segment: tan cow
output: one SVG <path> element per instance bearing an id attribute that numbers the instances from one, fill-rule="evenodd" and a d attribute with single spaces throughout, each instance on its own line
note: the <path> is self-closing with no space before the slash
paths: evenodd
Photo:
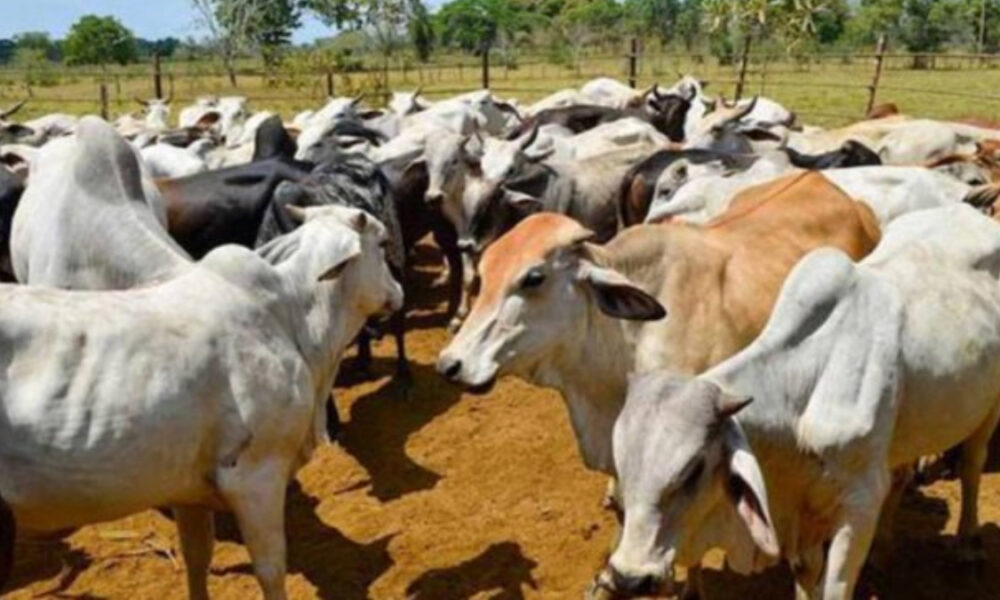
<path id="1" fill-rule="evenodd" d="M 586 242 L 593 234 L 568 217 L 544 212 L 526 219 L 487 250 L 481 262 L 482 292 L 465 324 L 439 357 L 438 369 L 447 377 L 474 390 L 487 390 L 499 376 L 512 373 L 539 385 L 557 388 L 565 397 L 582 455 L 587 467 L 612 473 L 611 431 L 622 404 L 629 373 L 666 368 L 695 375 L 747 346 L 763 328 L 786 274 L 805 253 L 822 245 L 841 248 L 854 258 L 864 257 L 880 238 L 877 221 L 869 208 L 849 198 L 820 174 L 806 172 L 743 191 L 725 215 L 706 227 L 683 224 L 646 225 L 627 229 L 603 247 Z"/>

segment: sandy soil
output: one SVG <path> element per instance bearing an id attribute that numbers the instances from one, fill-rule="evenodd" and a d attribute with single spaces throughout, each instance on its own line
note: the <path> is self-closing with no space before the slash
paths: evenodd
<path id="1" fill-rule="evenodd" d="M 320 449 L 288 492 L 289 591 L 291 599 L 463 599 L 578 598 L 606 555 L 614 530 L 612 517 L 598 507 L 606 479 L 582 468 L 560 396 L 512 379 L 503 380 L 488 397 L 465 395 L 442 381 L 432 369 L 438 350 L 444 345 L 443 290 L 434 287 L 411 314 L 408 342 L 416 381 L 407 394 L 391 380 L 394 348 L 389 338 L 377 344 L 373 378 L 358 382 L 348 358 L 336 397 L 346 427 L 341 444 Z M 177 557 L 177 538 L 172 522 L 154 511 L 114 522 L 87 527 L 60 541 L 20 541 L 11 584 L 4 599 L 52 598 L 155 600 L 186 598 L 183 569 Z M 980 504 L 987 564 L 978 570 L 960 566 L 953 551 L 959 494 L 956 482 L 942 482 L 906 497 L 897 525 L 897 548 L 888 574 L 866 578 L 858 597 L 871 598 L 873 588 L 888 599 L 1000 599 L 1000 475 L 986 476 Z M 222 518 L 210 581 L 212 598 L 230 600 L 261 597 L 233 525 Z M 791 580 L 780 569 L 749 580 L 720 570 L 717 556 L 706 576 L 708 598 L 792 598 Z M 418 273 L 418 284 L 428 288 L 436 273 L 426 268 Z"/>

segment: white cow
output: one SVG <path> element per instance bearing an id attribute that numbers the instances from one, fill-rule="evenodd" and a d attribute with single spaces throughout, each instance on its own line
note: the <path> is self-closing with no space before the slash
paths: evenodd
<path id="1" fill-rule="evenodd" d="M 205 159 L 200 154 L 212 143 L 206 139 L 191 148 L 182 148 L 168 144 L 160 143 L 144 147 L 140 151 L 143 160 L 148 169 L 151 176 L 155 178 L 178 178 L 202 172 L 208 169 Z"/>
<path id="2" fill-rule="evenodd" d="M 247 249 L 228 245 L 209 253 L 197 266 L 166 282 L 138 289 L 107 292 L 72 292 L 27 286 L 0 286 L 0 338 L 3 346 L 0 415 L 0 494 L 22 530 L 52 532 L 121 517 L 156 506 L 174 507 L 192 599 L 208 599 L 207 578 L 214 538 L 212 509 L 230 509 L 235 515 L 266 600 L 284 600 L 285 548 L 284 505 L 287 483 L 325 436 L 325 406 L 343 351 L 370 315 L 395 311 L 402 305 L 402 292 L 386 265 L 381 247 L 386 229 L 354 208 L 326 207 L 307 214 L 308 221 L 296 231 L 273 242 L 258 255 Z"/>
<path id="3" fill-rule="evenodd" d="M 849 600 L 870 545 L 894 469 L 963 443 L 960 540 L 968 543 L 979 527 L 976 507 L 980 474 L 1000 409 L 1000 227 L 968 206 L 958 205 L 911 213 L 892 223 L 875 252 L 857 265 L 837 249 L 814 250 L 790 273 L 765 330 L 750 347 L 691 381 L 660 372 L 631 382 L 630 393 L 614 431 L 614 454 L 625 510 L 624 534 L 598 584 L 636 594 L 651 594 L 667 581 L 674 565 L 694 565 L 709 548 L 723 547 L 729 565 L 740 573 L 760 569 L 780 556 L 792 561 L 801 599 Z"/>
<path id="4" fill-rule="evenodd" d="M 32 285 L 73 289 L 121 289 L 171 277 L 188 266 L 190 258 L 166 233 L 166 214 L 160 194 L 138 158 L 138 153 L 105 122 L 95 117 L 83 117 L 76 135 L 50 143 L 40 151 L 40 156 L 32 168 L 31 181 L 14 216 L 11 239 L 11 252 L 14 271 L 18 281 Z"/>
<path id="5" fill-rule="evenodd" d="M 949 175 L 921 167 L 871 166 L 821 170 L 821 174 L 844 191 L 847 195 L 868 205 L 883 226 L 901 215 L 918 210 L 961 202 L 972 188 Z M 738 175 L 712 174 L 688 180 L 677 186 L 667 178 L 679 168 L 673 166 L 662 174 L 646 222 L 654 222 L 669 218 L 695 223 L 707 223 L 724 213 L 732 200 L 740 191 L 794 170 L 791 165 L 777 160 L 779 152 L 759 160 L 747 171 Z"/>

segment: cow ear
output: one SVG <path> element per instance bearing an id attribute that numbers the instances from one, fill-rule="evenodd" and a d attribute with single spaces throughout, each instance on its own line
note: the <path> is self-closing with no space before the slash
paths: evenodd
<path id="1" fill-rule="evenodd" d="M 532 154 L 525 153 L 525 159 L 530 163 L 537 163 L 542 162 L 546 160 L 552 156 L 556 151 L 556 147 L 552 147 L 545 150 L 535 153 L 530 153 Z"/>
<path id="2" fill-rule="evenodd" d="M 353 253 L 335 265 L 326 270 L 318 277 L 317 281 L 321 282 L 325 282 L 334 280 L 340 276 L 348 265 L 359 256 L 360 253 Z"/>
<path id="3" fill-rule="evenodd" d="M 504 197 L 506 201 L 519 211 L 527 215 L 541 212 L 544 208 L 543 203 L 536 197 L 520 192 L 504 189 Z"/>
<path id="4" fill-rule="evenodd" d="M 413 160 L 407 165 L 403 172 L 401 179 L 406 180 L 417 175 L 419 169 L 426 169 L 426 160 L 424 157 L 420 157 Z"/>
<path id="5" fill-rule="evenodd" d="M 221 120 L 221 114 L 217 111 L 208 111 L 195 123 L 194 127 L 202 130 L 206 130 L 211 128 Z"/>
<path id="6" fill-rule="evenodd" d="M 657 299 L 640 288 L 623 275 L 615 270 L 600 267 L 587 260 L 581 260 L 577 278 L 592 290 L 600 310 L 611 317 L 628 320 L 646 321 L 659 320 L 666 316 L 666 311 Z"/>
<path id="7" fill-rule="evenodd" d="M 14 124 L 7 127 L 7 131 L 17 139 L 29 137 L 35 134 L 35 130 L 33 128 L 18 124 Z"/>
<path id="8" fill-rule="evenodd" d="M 289 204 L 283 207 L 289 218 L 296 223 L 301 224 L 307 220 L 307 213 L 304 208 L 296 205 Z"/>
<path id="9" fill-rule="evenodd" d="M 777 534 L 773 526 L 764 480 L 760 466 L 751 450 L 739 424 L 728 420 L 724 435 L 724 444 L 728 465 L 727 493 L 737 513 L 757 547 L 768 556 L 777 557 L 780 552 Z"/>

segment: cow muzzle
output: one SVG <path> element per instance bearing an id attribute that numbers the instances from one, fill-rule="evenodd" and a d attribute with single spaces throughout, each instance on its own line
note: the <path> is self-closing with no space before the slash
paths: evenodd
<path id="1" fill-rule="evenodd" d="M 480 376 L 473 376 L 468 373 L 467 365 L 457 356 L 444 352 L 440 356 L 436 366 L 437 371 L 450 382 L 461 385 L 474 394 L 485 394 L 492 390 L 496 382 L 497 376 L 495 368 Z"/>
<path id="2" fill-rule="evenodd" d="M 445 197 L 443 192 L 439 191 L 428 191 L 425 195 L 425 202 L 432 206 L 437 207 L 442 205 Z"/>
<path id="3" fill-rule="evenodd" d="M 588 593 L 587 600 L 624 600 L 634 598 L 659 598 L 672 596 L 674 592 L 672 581 L 661 578 L 653 574 L 631 574 L 621 573 L 609 565 L 595 579 Z"/>

